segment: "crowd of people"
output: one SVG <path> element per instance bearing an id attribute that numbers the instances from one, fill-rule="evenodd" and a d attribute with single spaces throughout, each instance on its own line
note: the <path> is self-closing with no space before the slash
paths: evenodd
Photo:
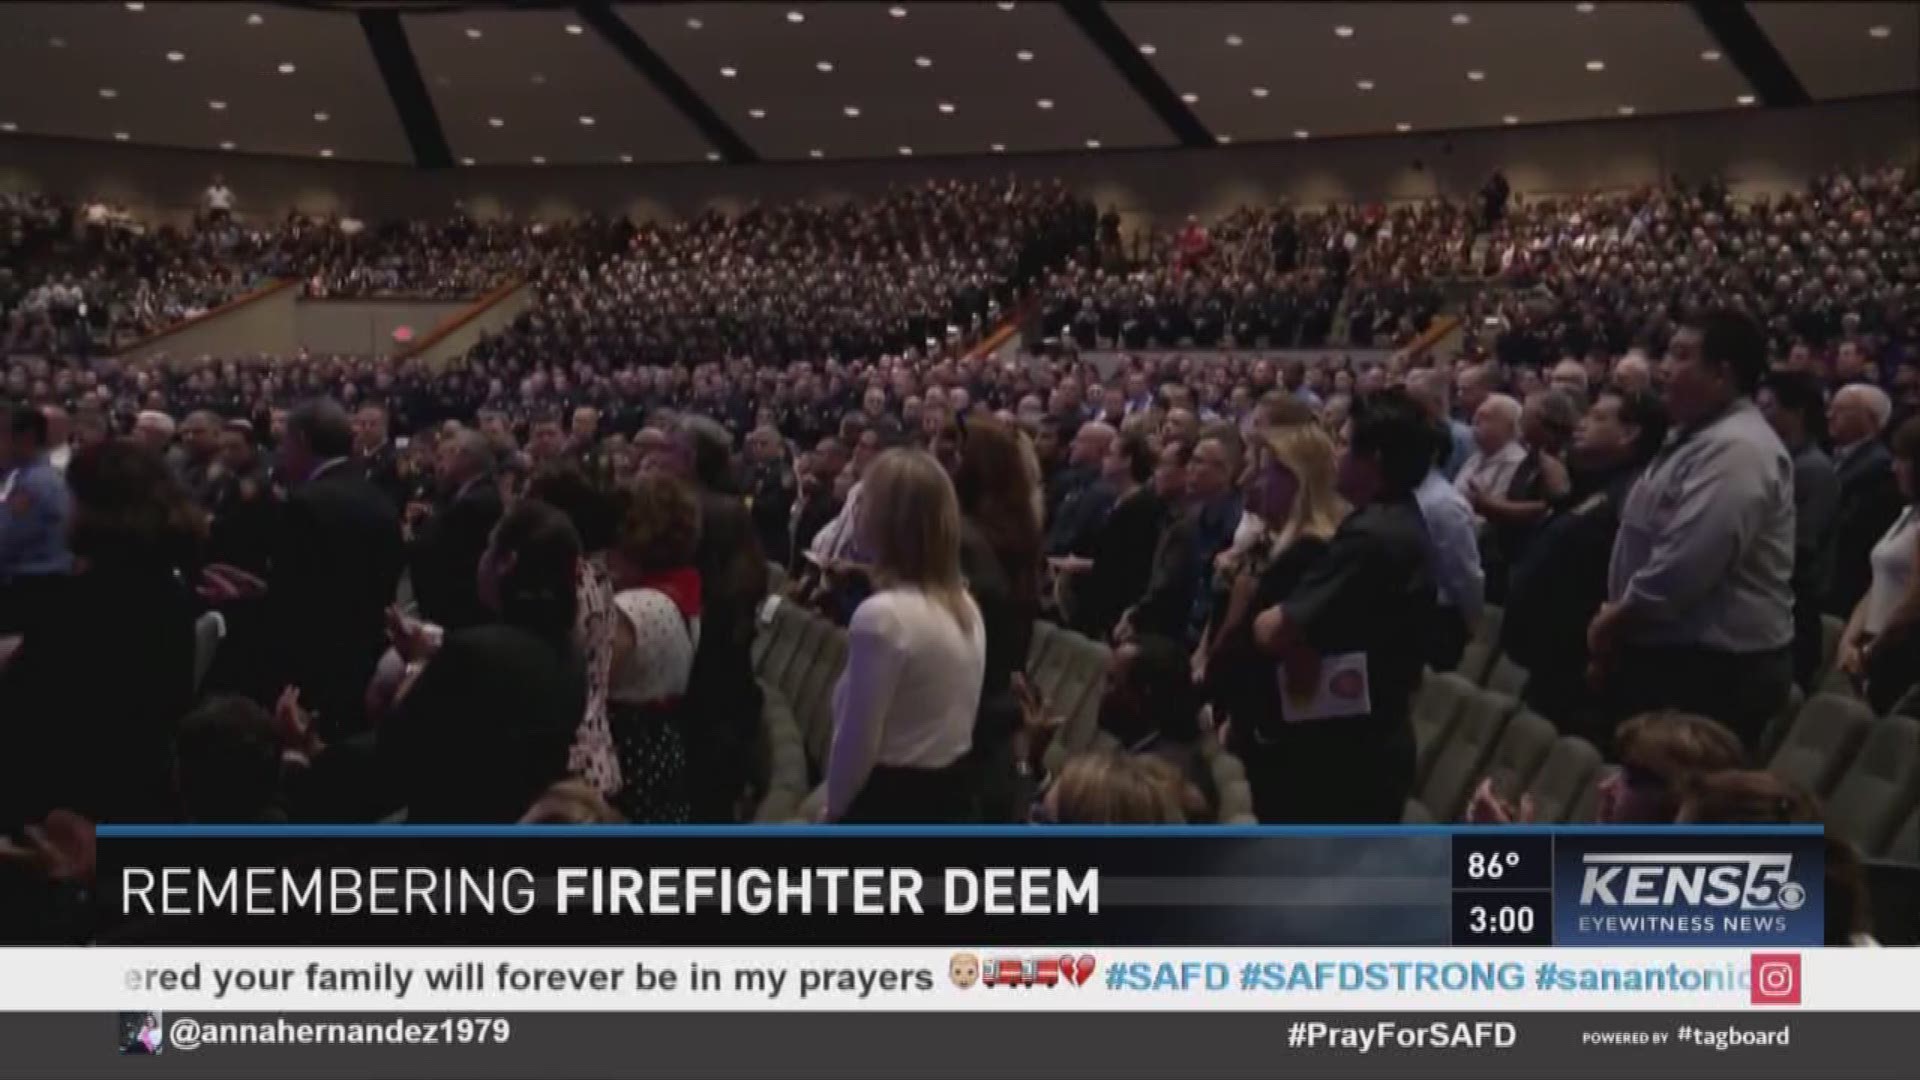
<path id="1" fill-rule="evenodd" d="M 1817 811 L 1754 767 L 1763 727 L 1817 664 L 1821 613 L 1845 619 L 1838 666 L 1879 711 L 1913 710 L 1920 665 L 1920 431 L 1905 308 L 1837 321 L 1836 335 L 1782 347 L 1765 312 L 1695 303 L 1675 308 L 1658 346 L 1590 343 L 1539 365 L 1472 349 L 1457 360 L 1254 360 L 1196 350 L 1102 367 L 1071 357 L 986 359 L 932 329 L 1005 311 L 1016 287 L 1076 251 L 1111 252 L 1109 226 L 1055 185 L 928 185 L 849 209 L 789 207 L 634 230 L 581 226 L 550 237 L 533 314 L 447 371 L 366 358 L 260 357 L 196 364 L 10 355 L 0 459 L 1 820 L 32 835 L 7 856 L 45 868 L 74 820 L 736 821 L 755 794 L 752 745 L 762 709 L 749 651 L 775 566 L 784 602 L 809 605 L 848 628 L 819 812 L 823 821 L 1210 821 L 1217 800 L 1202 752 L 1215 742 L 1244 760 L 1259 819 L 1272 822 L 1398 822 L 1414 781 L 1411 702 L 1426 670 L 1453 668 L 1490 602 L 1505 605 L 1500 648 L 1529 671 L 1526 701 L 1562 728 L 1617 749 L 1600 814 L 1607 821 L 1803 820 Z M 1259 274 L 1333 273 L 1309 247 L 1393 274 L 1457 266 L 1470 245 L 1463 219 L 1438 212 L 1300 226 Z M 1121 749 L 1049 757 L 1059 719 L 1020 674 L 1037 618 L 1114 644 L 1099 723 Z M 1192 223 L 1172 248 L 1171 280 L 1191 281 L 1251 257 Z M 1521 820 L 1529 811 L 1481 791 L 1476 819 Z M 211 614 L 225 630 L 216 650 L 197 648 Z M 444 233 L 406 234 L 437 251 Z"/>

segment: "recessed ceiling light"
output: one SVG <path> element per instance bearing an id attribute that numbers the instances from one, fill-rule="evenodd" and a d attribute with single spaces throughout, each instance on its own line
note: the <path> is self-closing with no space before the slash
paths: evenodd
<path id="1" fill-rule="evenodd" d="M 471 40 L 478 40 L 483 36 L 482 31 L 478 28 L 470 27 L 465 29 L 465 36 Z"/>
<path id="2" fill-rule="evenodd" d="M 1737 104 L 1744 106 L 1749 106 L 1755 103 L 1756 99 L 1754 95 L 1750 94 L 1741 94 L 1736 99 Z"/>
<path id="3" fill-rule="evenodd" d="M 1225 43 L 1231 47 L 1237 47 L 1243 44 L 1243 38 L 1237 34 L 1228 34 L 1225 39 Z"/>
<path id="4" fill-rule="evenodd" d="M 101 88 L 98 93 L 101 98 L 108 99 L 113 99 L 117 97 L 117 90 L 110 88 Z"/>
<path id="5" fill-rule="evenodd" d="M 1586 61 L 1585 66 L 1586 70 L 1593 72 L 1600 72 L 1605 70 L 1606 65 L 1604 61 L 1596 59 Z"/>
<path id="6" fill-rule="evenodd" d="M 1251 87 L 1251 92 L 1254 97 L 1262 99 L 1268 97 L 1270 92 L 1267 87 L 1259 86 Z"/>
<path id="7" fill-rule="evenodd" d="M 844 115 L 850 118 L 856 118 L 860 116 L 861 112 L 858 106 L 849 105 L 843 108 Z"/>
<path id="8" fill-rule="evenodd" d="M 1517 115 L 1509 114 L 1502 117 L 1503 124 L 1511 125 L 1518 124 L 1520 119 Z"/>
<path id="9" fill-rule="evenodd" d="M 494 128 L 503 128 L 505 123 L 504 119 L 497 117 L 490 117 L 487 123 Z"/>
<path id="10" fill-rule="evenodd" d="M 1334 27 L 1334 32 L 1338 37 L 1345 38 L 1349 38 L 1353 36 L 1355 32 L 1353 27 L 1344 25 Z"/>
<path id="11" fill-rule="evenodd" d="M 1471 81 L 1478 82 L 1485 80 L 1485 75 L 1484 71 L 1476 70 L 1471 70 L 1467 72 L 1467 78 Z"/>
<path id="12" fill-rule="evenodd" d="M 323 158 L 330 158 L 334 156 L 334 151 L 330 148 L 322 148 L 319 152 L 319 156 Z"/>
<path id="13" fill-rule="evenodd" d="M 17 124 L 8 120 L 7 122 L 0 122 L 0 131 L 9 132 L 9 133 L 17 131 Z"/>
<path id="14" fill-rule="evenodd" d="M 1015 54 L 1018 61 L 1025 62 L 1031 62 L 1034 58 L 1034 53 L 1029 50 L 1022 49 Z"/>
<path id="15" fill-rule="evenodd" d="M 49 46 L 53 48 L 62 48 L 66 47 L 67 43 L 65 39 L 58 36 L 54 36 L 49 39 Z"/>
<path id="16" fill-rule="evenodd" d="M 937 108 L 940 113 L 950 115 L 955 112 L 955 106 L 950 102 L 938 102 Z"/>
<path id="17" fill-rule="evenodd" d="M 166 52 L 166 59 L 170 62 L 176 63 L 183 62 L 186 58 L 186 53 L 177 50 Z"/>
<path id="18" fill-rule="evenodd" d="M 1617 110 L 1620 116 L 1632 116 L 1636 111 L 1634 107 L 1630 105 L 1622 105 Z"/>
<path id="19" fill-rule="evenodd" d="M 475 159 L 471 157 L 463 157 L 461 160 L 461 165 L 470 167 L 475 165 L 476 163 Z"/>
<path id="20" fill-rule="evenodd" d="M 1053 108 L 1054 103 L 1051 99 L 1045 98 L 1041 98 L 1036 101 L 1036 105 L 1043 110 L 1049 110 Z"/>
<path id="21" fill-rule="evenodd" d="M 571 35 L 580 35 L 584 33 L 584 27 L 577 23 L 569 23 L 565 25 L 565 32 Z"/>
<path id="22" fill-rule="evenodd" d="M 785 15 L 788 22 L 797 24 L 805 21 L 805 14 L 796 10 L 791 10 Z"/>
<path id="23" fill-rule="evenodd" d="M 624 164 L 631 164 L 636 160 L 632 154 L 622 153 L 619 157 L 620 162 Z"/>
<path id="24" fill-rule="evenodd" d="M 124 5 L 128 11 L 137 13 L 144 11 L 146 5 L 142 2 L 128 2 Z"/>
<path id="25" fill-rule="evenodd" d="M 719 69 L 720 74 L 725 78 L 734 78 L 737 74 L 737 69 L 729 66 L 724 66 Z"/>
<path id="26" fill-rule="evenodd" d="M 264 24 L 264 19 L 262 15 L 258 13 L 250 13 L 246 20 L 247 25 L 252 26 L 258 26 Z"/>
<path id="27" fill-rule="evenodd" d="M 326 123 L 330 118 L 329 113 L 322 111 L 318 111 L 313 114 L 313 119 L 317 122 Z"/>
<path id="28" fill-rule="evenodd" d="M 1407 122 L 1399 122 L 1395 125 L 1397 131 L 1404 133 L 1412 130 L 1412 125 Z"/>
<path id="29" fill-rule="evenodd" d="M 531 158 L 532 163 L 536 165 L 544 165 L 548 162 L 544 156 L 536 155 Z"/>
<path id="30" fill-rule="evenodd" d="M 1233 137 L 1228 134 L 1220 134 L 1216 137 L 1218 143 L 1224 145 L 1231 144 L 1233 141 Z"/>
<path id="31" fill-rule="evenodd" d="M 897 19 L 906 17 L 908 13 L 905 7 L 896 5 L 889 9 L 890 16 Z"/>
<path id="32" fill-rule="evenodd" d="M 227 151 L 233 151 L 236 147 L 236 143 L 229 140 L 227 141 L 222 141 L 219 145 L 220 149 Z"/>
<path id="33" fill-rule="evenodd" d="M 130 135 L 128 132 L 118 131 L 113 136 L 116 141 L 126 141 L 130 140 Z"/>
<path id="34" fill-rule="evenodd" d="M 1085 144 L 1088 149 L 1096 150 L 1101 148 L 1101 144 L 1099 140 L 1095 139 L 1088 139 Z"/>
<path id="35" fill-rule="evenodd" d="M 834 70 L 834 66 L 831 61 L 823 60 L 816 63 L 816 68 L 823 73 L 830 73 Z"/>
<path id="36" fill-rule="evenodd" d="M 995 143 L 990 146 L 991 152 L 998 153 L 1002 153 L 1006 151 L 1006 145 L 999 143 Z"/>
<path id="37" fill-rule="evenodd" d="M 809 150 L 809 157 L 813 159 L 823 159 L 824 153 L 821 149 L 815 148 Z M 899 10 L 903 11 L 903 9 L 894 9 Z"/>
<path id="38" fill-rule="evenodd" d="M 748 115 L 752 118 L 757 120 L 766 118 L 766 113 L 764 109 L 758 108 L 749 109 Z"/>
<path id="39" fill-rule="evenodd" d="M 1198 93 L 1186 92 L 1181 95 L 1183 102 L 1190 105 L 1198 102 L 1199 98 Z"/>
<path id="40" fill-rule="evenodd" d="M 1297 139 L 1306 139 L 1310 138 L 1310 132 L 1305 129 L 1297 129 L 1293 132 L 1293 136 Z"/>
<path id="41" fill-rule="evenodd" d="M 546 84 L 547 78 L 544 74 L 535 72 L 530 78 L 530 82 L 534 85 L 539 86 Z"/>
<path id="42" fill-rule="evenodd" d="M 1870 36 L 1876 39 L 1885 39 L 1891 36 L 1891 27 L 1884 25 L 1876 25 L 1869 28 L 1868 32 Z"/>
<path id="43" fill-rule="evenodd" d="M 716 151 L 709 151 L 706 155 L 706 159 L 710 162 L 719 162 L 721 159 L 721 155 Z"/>
<path id="44" fill-rule="evenodd" d="M 1471 18 L 1467 13 L 1461 12 L 1456 12 L 1451 17 L 1451 23 L 1456 26 L 1463 26 L 1467 25 L 1471 22 Z"/>
<path id="45" fill-rule="evenodd" d="M 1156 46 L 1151 43 L 1141 43 L 1138 48 L 1143 55 L 1152 56 L 1156 54 L 1157 50 Z"/>
<path id="46" fill-rule="evenodd" d="M 283 62 L 278 65 L 277 71 L 282 74 L 293 74 L 296 70 L 296 66 L 290 62 Z"/>
<path id="47" fill-rule="evenodd" d="M 1595 4 L 1590 2 L 1575 3 L 1575 10 L 1582 14 L 1591 14 L 1595 8 Z"/>
<path id="48" fill-rule="evenodd" d="M 697 18 L 687 18 L 686 25 L 689 29 L 697 31 L 703 28 L 703 22 Z"/>
<path id="49" fill-rule="evenodd" d="M 1710 62 L 1716 62 L 1722 59 L 1722 55 L 1720 51 L 1713 49 L 1709 49 L 1701 52 L 1700 57 L 1703 61 Z"/>
<path id="50" fill-rule="evenodd" d="M 211 109 L 215 111 L 224 111 L 227 107 L 227 103 L 222 100 L 211 100 L 207 103 Z"/>
<path id="51" fill-rule="evenodd" d="M 1011 0 L 1001 0 L 997 4 L 998 8 L 1003 11 L 1011 11 L 1015 9 L 1016 3 Z"/>
<path id="52" fill-rule="evenodd" d="M 902 146 L 897 149 L 901 156 L 912 156 L 913 152 L 912 148 L 909 146 Z"/>
<path id="53" fill-rule="evenodd" d="M 1372 80 L 1366 79 L 1361 79 L 1356 82 L 1356 87 L 1362 91 L 1370 91 L 1375 88 L 1375 84 Z"/>
<path id="54" fill-rule="evenodd" d="M 578 122 L 584 126 L 593 126 L 596 122 L 595 116 L 587 115 L 582 115 L 578 117 Z"/>
<path id="55" fill-rule="evenodd" d="M 933 62 L 930 57 L 922 56 L 915 57 L 915 65 L 924 69 L 932 66 Z"/>

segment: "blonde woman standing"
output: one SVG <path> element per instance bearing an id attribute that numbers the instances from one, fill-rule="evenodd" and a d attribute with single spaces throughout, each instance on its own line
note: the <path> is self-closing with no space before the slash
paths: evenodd
<path id="1" fill-rule="evenodd" d="M 864 478 L 866 496 L 857 525 L 863 548 L 872 554 L 875 592 L 856 608 L 848 629 L 848 660 L 833 694 L 834 732 L 827 768 L 826 820 L 913 823 L 962 821 L 968 817 L 973 800 L 967 762 L 985 672 L 986 640 L 981 613 L 970 597 L 960 571 L 961 520 L 954 488 L 938 461 L 924 452 L 892 449 L 874 460 Z"/>

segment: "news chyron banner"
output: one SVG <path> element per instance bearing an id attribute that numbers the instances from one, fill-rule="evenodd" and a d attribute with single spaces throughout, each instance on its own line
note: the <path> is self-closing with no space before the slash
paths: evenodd
<path id="1" fill-rule="evenodd" d="M 1377 828 L 423 828 L 100 828 L 93 881 L 47 901 L 86 948 L 8 949 L 0 968 L 0 1076 L 127 1075 L 126 1055 L 152 1075 L 574 1075 L 1005 1074 L 1116 1076 L 1269 1074 L 1292 1070 L 1398 1075 L 1546 1076 L 1654 1070 L 1710 1076 L 1911 1075 L 1910 1015 L 1920 1010 L 1920 970 L 1910 949 L 1827 949 L 1824 842 L 1818 829 Z"/>

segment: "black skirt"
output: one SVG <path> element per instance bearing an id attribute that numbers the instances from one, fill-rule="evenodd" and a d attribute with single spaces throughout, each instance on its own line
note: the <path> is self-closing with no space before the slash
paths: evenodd
<path id="1" fill-rule="evenodd" d="M 938 768 L 875 766 L 840 820 L 845 823 L 890 824 L 925 824 L 966 823 L 971 819 L 974 802 L 973 783 L 975 771 L 969 758 L 964 756 L 952 764 Z"/>
<path id="2" fill-rule="evenodd" d="M 611 802 L 629 822 L 640 824 L 682 824 L 691 821 L 692 814 L 688 782 L 688 756 L 675 707 L 610 703 L 608 721 L 621 773 L 621 787 Z"/>

